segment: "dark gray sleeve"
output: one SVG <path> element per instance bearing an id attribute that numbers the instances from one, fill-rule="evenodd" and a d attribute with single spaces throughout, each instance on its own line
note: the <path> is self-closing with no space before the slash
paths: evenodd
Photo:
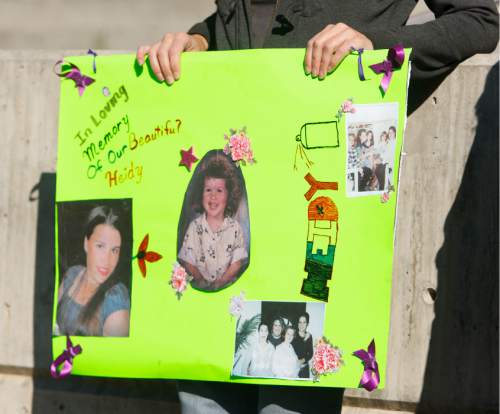
<path id="1" fill-rule="evenodd" d="M 217 18 L 217 13 L 215 12 L 209 16 L 203 21 L 194 25 L 188 30 L 188 34 L 198 34 L 202 36 L 207 40 L 208 44 L 208 50 L 216 50 L 215 43 L 215 22 Z"/>
<path id="2" fill-rule="evenodd" d="M 367 30 L 363 32 L 372 42 L 376 49 L 388 48 L 402 41 L 404 46 L 413 48 L 412 59 L 412 76 L 422 79 L 444 74 L 452 70 L 455 65 L 477 53 L 488 53 L 494 50 L 498 41 L 498 12 L 493 0 L 425 0 L 427 5 L 436 16 L 436 20 L 418 25 L 413 25 L 396 28 L 384 28 Z"/>

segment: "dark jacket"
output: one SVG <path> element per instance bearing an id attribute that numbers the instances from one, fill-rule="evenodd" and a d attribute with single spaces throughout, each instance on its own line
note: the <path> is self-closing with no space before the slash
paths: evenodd
<path id="1" fill-rule="evenodd" d="M 388 48 L 401 41 L 405 47 L 413 47 L 412 62 L 412 78 L 422 79 L 447 74 L 460 62 L 477 53 L 487 53 L 493 51 L 498 41 L 498 13 L 493 0 L 425 0 L 428 6 L 436 16 L 436 20 L 419 25 L 404 26 L 418 0 L 279 0 L 264 44 L 264 48 L 305 48 L 308 40 L 329 24 L 342 22 L 362 33 L 370 39 L 376 49 Z M 252 49 L 250 4 L 250 0 L 216 0 L 217 11 L 202 22 L 192 27 L 189 32 L 203 35 L 209 41 L 209 50 Z"/>

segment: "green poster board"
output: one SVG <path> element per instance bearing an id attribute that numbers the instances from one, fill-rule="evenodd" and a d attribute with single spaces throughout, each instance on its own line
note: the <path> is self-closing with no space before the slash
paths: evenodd
<path id="1" fill-rule="evenodd" d="M 66 347 L 65 333 L 84 350 L 74 360 L 72 375 L 209 380 L 269 384 L 358 388 L 364 363 L 352 353 L 365 348 L 374 338 L 381 377 L 379 388 L 384 387 L 389 326 L 393 242 L 400 153 L 406 119 L 406 98 L 409 70 L 408 58 L 394 74 L 386 94 L 379 89 L 382 74 L 375 74 L 368 66 L 385 60 L 387 50 L 365 52 L 362 57 L 366 81 L 358 79 L 358 55 L 349 55 L 335 72 L 322 81 L 303 74 L 303 50 L 253 50 L 227 52 L 187 53 L 182 56 L 182 78 L 172 86 L 155 81 L 146 65 L 141 71 L 132 55 L 97 57 L 95 74 L 92 55 L 66 58 L 94 81 L 80 95 L 73 80 L 62 77 L 61 85 L 57 182 L 57 258 L 53 348 L 54 358 Z M 312 382 L 319 339 L 324 336 L 344 363 Z M 177 262 L 176 275 L 194 277 L 182 292 L 182 281 L 171 279 Z"/>

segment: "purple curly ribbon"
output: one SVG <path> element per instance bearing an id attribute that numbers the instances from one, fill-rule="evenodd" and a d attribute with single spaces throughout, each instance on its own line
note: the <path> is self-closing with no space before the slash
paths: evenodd
<path id="1" fill-rule="evenodd" d="M 362 62 L 362 54 L 364 50 L 363 48 L 357 49 L 353 47 L 350 48 L 351 52 L 357 52 L 358 54 L 358 71 L 359 79 L 362 81 L 366 80 L 365 79 Z"/>
<path id="2" fill-rule="evenodd" d="M 86 87 L 94 83 L 95 80 L 88 76 L 83 75 L 79 68 L 75 64 L 67 62 L 71 68 L 69 72 L 63 73 L 56 73 L 57 76 L 64 78 L 70 79 L 75 83 L 75 87 L 78 88 L 78 93 L 81 97 Z M 56 66 L 57 65 L 64 62 L 60 61 L 56 62 Z"/>
<path id="3" fill-rule="evenodd" d="M 93 72 L 96 73 L 96 61 L 97 53 L 95 52 L 91 49 L 89 49 L 87 53 L 93 56 Z"/>
<path id="4" fill-rule="evenodd" d="M 379 373 L 378 364 L 375 358 L 375 343 L 373 338 L 368 347 L 368 350 L 366 351 L 362 349 L 356 351 L 352 354 L 354 355 L 362 360 L 364 365 L 364 371 L 360 381 L 360 385 L 368 391 L 372 391 L 377 388 L 380 382 L 380 377 Z"/>
<path id="5" fill-rule="evenodd" d="M 384 94 L 385 94 L 389 86 L 392 76 L 394 70 L 401 68 L 404 61 L 405 57 L 404 49 L 402 44 L 397 44 L 388 50 L 387 58 L 382 62 L 369 66 L 376 74 L 384 73 L 380 86 Z"/>
<path id="6" fill-rule="evenodd" d="M 71 373 L 73 365 L 73 358 L 82 352 L 82 349 L 80 345 L 73 346 L 73 345 L 69 336 L 67 335 L 66 348 L 55 360 L 50 367 L 50 372 L 52 377 L 56 379 L 63 378 L 67 376 Z M 58 372 L 58 368 L 62 363 L 62 368 Z"/>
<path id="7" fill-rule="evenodd" d="M 68 62 L 67 65 L 69 65 L 70 69 L 68 72 L 63 71 L 58 73 L 56 70 L 56 67 L 61 64 L 61 65 L 65 62 L 62 60 L 60 60 L 55 63 L 54 67 L 54 71 L 56 75 L 60 77 L 64 77 L 73 80 L 75 83 L 75 87 L 78 88 L 79 95 L 82 96 L 85 88 L 95 82 L 94 79 L 82 74 L 79 68 L 74 64 Z"/>

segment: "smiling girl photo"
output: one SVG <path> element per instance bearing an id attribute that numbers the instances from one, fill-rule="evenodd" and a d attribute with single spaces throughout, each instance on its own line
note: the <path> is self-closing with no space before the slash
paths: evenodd
<path id="1" fill-rule="evenodd" d="M 248 209 L 246 203 L 246 193 L 241 171 L 221 149 L 208 152 L 197 167 L 186 192 L 183 211 L 179 225 L 179 241 L 182 240 L 178 255 L 178 260 L 193 278 L 192 285 L 197 289 L 213 291 L 221 289 L 233 283 L 247 267 L 249 259 L 249 250 Z"/>

